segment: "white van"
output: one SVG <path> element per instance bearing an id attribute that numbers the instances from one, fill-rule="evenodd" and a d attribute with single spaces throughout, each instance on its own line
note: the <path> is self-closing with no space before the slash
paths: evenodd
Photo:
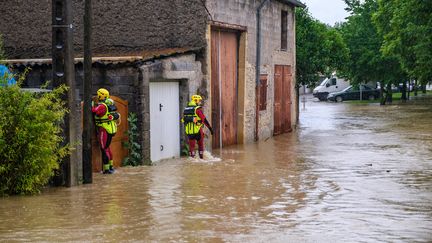
<path id="1" fill-rule="evenodd" d="M 329 93 L 341 91 L 350 85 L 349 82 L 344 79 L 338 78 L 334 75 L 329 78 L 324 79 L 319 86 L 315 87 L 313 91 L 313 96 L 317 98 L 321 101 L 326 101 Z"/>

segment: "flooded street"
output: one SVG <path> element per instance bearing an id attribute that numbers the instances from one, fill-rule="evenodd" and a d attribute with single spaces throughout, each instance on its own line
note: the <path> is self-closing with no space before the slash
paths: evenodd
<path id="1" fill-rule="evenodd" d="M 279 136 L 256 144 L 240 145 L 213 152 L 220 160 L 201 161 L 182 158 L 165 161 L 151 167 L 121 168 L 113 175 L 94 174 L 94 184 L 70 188 L 49 188 L 42 195 L 0 198 L 0 241 L 76 241 L 111 242 L 130 241 L 159 242 L 432 242 L 432 100 L 421 100 L 402 105 L 395 105 L 382 107 L 377 104 L 363 105 L 319 102 L 309 97 L 301 97 L 300 114 L 300 126 L 295 132 Z"/>

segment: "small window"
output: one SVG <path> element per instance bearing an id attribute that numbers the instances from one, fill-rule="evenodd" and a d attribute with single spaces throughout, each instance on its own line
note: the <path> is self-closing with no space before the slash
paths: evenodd
<path id="1" fill-rule="evenodd" d="M 337 83 L 337 82 L 336 78 L 332 78 L 331 81 L 331 85 L 336 85 Z"/>
<path id="2" fill-rule="evenodd" d="M 261 74 L 260 77 L 260 84 L 259 89 L 260 95 L 259 106 L 259 110 L 262 111 L 266 110 L 267 102 L 267 74 Z"/>
<path id="3" fill-rule="evenodd" d="M 288 32 L 288 12 L 282 10 L 281 15 L 281 50 L 287 51 L 288 42 L 287 44 Z"/>

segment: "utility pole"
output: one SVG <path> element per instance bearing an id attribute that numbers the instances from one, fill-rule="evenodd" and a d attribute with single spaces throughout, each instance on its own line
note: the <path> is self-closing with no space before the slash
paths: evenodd
<path id="1" fill-rule="evenodd" d="M 83 149 L 82 153 L 83 161 L 83 184 L 92 183 L 92 153 L 91 138 L 93 127 L 91 108 L 92 82 L 92 53 L 91 49 L 92 25 L 92 11 L 91 0 L 85 0 L 84 29 L 84 85 L 83 83 L 84 90 L 83 101 L 84 99 L 83 114 L 83 135 L 82 133 Z"/>
<path id="2" fill-rule="evenodd" d="M 53 82 L 53 86 L 57 87 L 63 84 L 67 85 L 69 88 L 64 98 L 70 111 L 65 117 L 64 128 L 65 141 L 63 142 L 72 146 L 77 146 L 77 137 L 78 133 L 76 117 L 77 117 L 77 107 L 75 91 L 74 59 L 73 50 L 73 33 L 72 0 L 52 0 L 52 60 Z M 78 184 L 78 175 L 77 171 L 78 165 L 78 154 L 76 150 L 72 150 L 70 155 L 64 158 L 61 164 L 61 174 L 60 178 L 57 178 L 59 184 L 64 184 L 67 186 L 73 186 Z"/>

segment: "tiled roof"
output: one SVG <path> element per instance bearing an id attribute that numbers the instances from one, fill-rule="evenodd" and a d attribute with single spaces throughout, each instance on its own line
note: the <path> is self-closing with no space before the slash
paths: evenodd
<path id="1" fill-rule="evenodd" d="M 172 48 L 168 49 L 136 52 L 137 53 L 127 53 L 130 55 L 116 56 L 104 56 L 99 54 L 97 57 L 93 57 L 92 60 L 93 63 L 109 64 L 114 64 L 131 62 L 144 61 L 167 57 L 178 54 L 182 54 L 184 53 L 197 51 L 200 49 L 188 48 Z M 31 66 L 47 64 L 52 64 L 52 58 L 40 58 L 36 59 L 16 59 L 0 60 L 12 66 Z M 75 63 L 84 63 L 84 57 L 77 57 L 73 59 Z"/>

